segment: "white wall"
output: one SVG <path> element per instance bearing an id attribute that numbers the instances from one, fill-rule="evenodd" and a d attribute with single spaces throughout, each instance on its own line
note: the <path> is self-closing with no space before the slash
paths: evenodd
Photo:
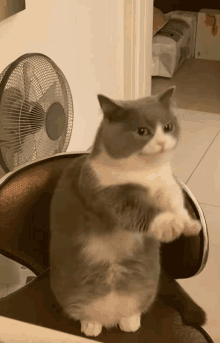
<path id="1" fill-rule="evenodd" d="M 102 117 L 99 111 L 99 105 L 97 99 L 97 93 L 103 93 L 111 97 L 119 98 L 123 98 L 123 13 L 123 1 L 113 0 L 81 0 L 77 2 L 75 1 L 71 2 L 72 12 L 72 17 L 74 22 L 71 40 L 72 48 L 74 51 L 74 61 L 72 61 L 70 80 L 76 107 L 75 128 L 69 149 L 75 150 L 76 147 L 88 148 L 92 142 L 99 123 Z"/>
<path id="2" fill-rule="evenodd" d="M 0 44 L 1 50 L 0 71 L 22 54 L 29 52 L 42 52 L 54 60 L 64 73 L 70 85 L 73 97 L 75 114 L 73 132 L 68 151 L 84 150 L 90 146 L 101 118 L 96 94 L 100 92 L 112 97 L 123 98 L 123 1 L 111 0 L 26 0 L 26 10 L 0 22 Z"/>

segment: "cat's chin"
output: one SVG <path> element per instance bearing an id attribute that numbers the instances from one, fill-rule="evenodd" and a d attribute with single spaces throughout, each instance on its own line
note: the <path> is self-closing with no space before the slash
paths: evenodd
<path id="1" fill-rule="evenodd" d="M 157 153 L 156 154 L 160 156 L 163 156 L 168 153 L 172 151 L 170 150 L 164 150 L 162 151 L 161 151 Z"/>
<path id="2" fill-rule="evenodd" d="M 167 153 L 172 152 L 169 150 L 162 150 L 164 151 L 150 152 L 145 152 L 143 151 L 139 153 L 140 156 L 148 158 L 153 158 L 163 156 Z"/>

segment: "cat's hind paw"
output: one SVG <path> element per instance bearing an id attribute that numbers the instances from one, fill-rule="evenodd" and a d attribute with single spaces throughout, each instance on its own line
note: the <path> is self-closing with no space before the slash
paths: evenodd
<path id="1" fill-rule="evenodd" d="M 120 329 L 125 332 L 133 332 L 137 331 L 140 327 L 141 323 L 141 318 L 140 314 L 132 316 L 128 317 L 125 317 L 120 320 L 119 325 Z"/>
<path id="2" fill-rule="evenodd" d="M 102 331 L 102 326 L 99 322 L 93 321 L 82 320 L 81 323 L 81 332 L 85 334 L 87 336 L 91 336 L 95 337 L 99 335 Z"/>

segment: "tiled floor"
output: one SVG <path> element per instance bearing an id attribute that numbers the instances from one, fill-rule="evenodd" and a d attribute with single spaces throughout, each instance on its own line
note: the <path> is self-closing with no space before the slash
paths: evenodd
<path id="1" fill-rule="evenodd" d="M 206 310 L 208 317 L 208 324 L 205 328 L 216 342 L 218 337 L 220 343 L 220 244 L 220 115 L 214 116 L 208 113 L 194 112 L 183 109 L 177 109 L 176 112 L 181 117 L 182 135 L 182 140 L 176 151 L 173 166 L 174 174 L 185 183 L 193 193 L 200 204 L 204 212 L 209 232 L 210 246 L 208 263 L 200 275 L 186 280 L 179 281 L 182 285 L 197 302 Z M 203 122 L 200 121 L 203 116 Z"/>
<path id="2" fill-rule="evenodd" d="M 168 79 L 157 77 L 152 79 L 152 93 L 154 94 L 166 87 L 172 85 L 176 85 L 175 98 L 178 109 L 175 109 L 176 115 L 180 118 L 182 130 L 182 137 L 179 145 L 176 151 L 173 163 L 173 168 L 174 174 L 186 184 L 193 193 L 199 202 L 204 212 L 206 219 L 209 232 L 209 242 L 210 246 L 208 262 L 202 273 L 192 278 L 184 280 L 178 280 L 181 284 L 188 292 L 207 312 L 208 322 L 205 328 L 212 338 L 215 343 L 220 343 L 220 72 L 220 62 L 212 61 L 193 60 L 191 61 L 186 61 L 177 72 L 172 79 Z"/>
<path id="3" fill-rule="evenodd" d="M 28 276 L 36 276 L 33 272 L 19 264 L 1 255 L 0 256 L 0 269 L 1 273 L 0 278 L 0 298 L 5 296 L 15 291 L 25 285 Z"/>
<path id="4" fill-rule="evenodd" d="M 171 79 L 159 77 L 153 77 L 152 92 L 154 94 L 167 86 L 176 85 L 176 92 L 175 97 L 177 101 L 177 108 L 183 108 L 211 113 L 220 113 L 220 61 L 192 60 L 186 60 L 180 67 Z"/>

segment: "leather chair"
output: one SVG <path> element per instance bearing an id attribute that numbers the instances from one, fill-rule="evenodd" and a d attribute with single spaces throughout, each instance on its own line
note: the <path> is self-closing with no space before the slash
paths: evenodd
<path id="1" fill-rule="evenodd" d="M 50 232 L 49 209 L 54 190 L 62 172 L 74 158 L 80 157 L 83 153 L 66 153 L 60 154 L 24 165 L 16 170 L 5 175 L 0 181 L 0 253 L 5 256 L 25 266 L 36 274 L 36 278 L 18 290 L 0 299 L 0 316 L 3 316 L 38 325 L 83 337 L 80 328 L 80 322 L 69 319 L 64 316 L 50 289 L 49 276 L 49 246 Z M 184 324 L 179 314 L 170 306 L 157 299 L 150 312 L 143 316 L 141 329 L 134 333 L 125 333 L 116 328 L 108 331 L 104 328 L 101 334 L 93 340 L 101 342 L 135 342 L 160 343 L 164 342 L 175 343 L 198 343 L 213 342 L 203 328 L 196 325 L 188 325 Z M 201 272 L 205 266 L 208 255 L 208 235 L 206 223 L 203 213 L 197 201 L 186 185 L 178 180 L 184 191 L 186 207 L 191 215 L 201 221 L 203 229 L 197 237 L 181 237 L 175 241 L 161 246 L 162 267 L 173 279 L 188 278 Z"/>

